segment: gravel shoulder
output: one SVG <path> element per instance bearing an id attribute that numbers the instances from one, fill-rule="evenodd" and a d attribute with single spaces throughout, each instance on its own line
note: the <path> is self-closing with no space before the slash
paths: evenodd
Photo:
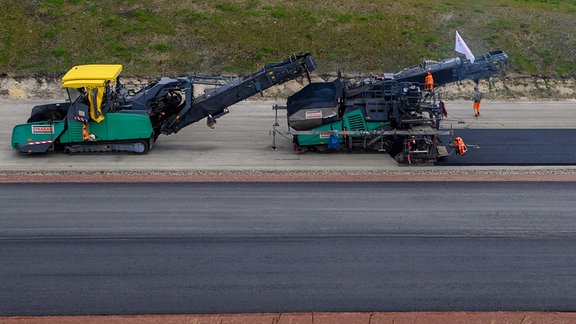
<path id="1" fill-rule="evenodd" d="M 430 172 L 418 173 L 296 173 L 292 172 L 284 173 L 275 172 L 271 173 L 249 173 L 245 172 L 235 173 L 182 173 L 178 174 L 172 173 L 161 174 L 155 173 L 59 173 L 8 173 L 0 174 L 0 183 L 41 183 L 45 182 L 58 183 L 69 182 L 92 183 L 123 183 L 130 182 L 134 183 L 157 182 L 173 183 L 180 182 L 315 182 L 444 182 L 467 181 L 492 182 L 497 181 L 529 181 L 533 182 L 548 181 L 576 181 L 576 171 L 569 169 L 557 169 L 559 170 L 536 171 L 530 172 L 516 171 L 508 172 L 496 171 L 453 173 Z"/>

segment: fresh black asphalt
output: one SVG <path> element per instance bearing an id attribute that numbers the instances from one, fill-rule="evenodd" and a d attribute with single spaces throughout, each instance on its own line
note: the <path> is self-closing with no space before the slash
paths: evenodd
<path id="1" fill-rule="evenodd" d="M 451 155 L 439 161 L 438 165 L 448 166 L 461 165 L 504 165 L 519 166 L 576 165 L 576 129 L 460 129 L 455 131 L 457 136 L 461 136 L 470 147 L 468 153 L 464 156 Z M 450 138 L 443 137 L 444 143 L 450 142 Z"/>

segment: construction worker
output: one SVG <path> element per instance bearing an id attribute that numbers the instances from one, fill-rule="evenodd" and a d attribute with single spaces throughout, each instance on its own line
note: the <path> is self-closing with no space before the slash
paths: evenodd
<path id="1" fill-rule="evenodd" d="M 82 135 L 83 141 L 87 141 L 90 140 L 90 135 L 88 130 L 87 123 L 83 123 L 82 126 Z"/>
<path id="2" fill-rule="evenodd" d="M 478 117 L 480 114 L 480 105 L 482 98 L 483 93 L 480 91 L 478 87 L 474 87 L 474 106 L 473 104 L 474 113 L 475 117 Z"/>
<path id="3" fill-rule="evenodd" d="M 465 155 L 467 152 L 467 147 L 461 137 L 456 137 L 454 140 L 455 149 L 457 154 L 461 155 Z"/>
<path id="4" fill-rule="evenodd" d="M 410 165 L 411 163 L 411 152 L 417 150 L 417 142 L 415 138 L 415 136 L 411 136 L 410 140 L 408 141 L 406 145 L 408 150 L 406 157 L 406 159 Z"/>
<path id="5" fill-rule="evenodd" d="M 442 116 L 446 118 L 448 117 L 448 114 L 445 103 L 442 100 L 439 102 L 439 106 L 442 112 Z"/>
<path id="6" fill-rule="evenodd" d="M 412 136 L 410 140 L 408 145 L 409 145 L 410 150 L 417 150 L 417 143 L 415 137 L 416 136 Z"/>
<path id="7" fill-rule="evenodd" d="M 434 80 L 432 75 L 431 72 L 427 72 L 427 74 L 425 78 L 424 86 L 424 90 L 430 92 L 433 90 L 434 86 Z"/>

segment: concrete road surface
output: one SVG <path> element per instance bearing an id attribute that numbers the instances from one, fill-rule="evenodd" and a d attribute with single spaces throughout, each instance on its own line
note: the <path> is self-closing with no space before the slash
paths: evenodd
<path id="1" fill-rule="evenodd" d="M 171 136 L 161 135 L 152 151 L 147 155 L 71 156 L 59 152 L 37 156 L 18 156 L 10 146 L 10 138 L 13 125 L 25 122 L 33 106 L 47 101 L 20 101 L 0 100 L 0 109 L 3 123 L 7 126 L 0 129 L 0 170 L 9 171 L 175 171 L 193 172 L 248 171 L 311 171 L 378 172 L 403 169 L 386 154 L 318 154 L 312 153 L 298 154 L 293 151 L 291 138 L 276 137 L 277 150 L 272 149 L 273 137 L 269 134 L 275 121 L 275 113 L 272 109 L 273 104 L 284 104 L 284 101 L 245 101 L 230 107 L 231 113 L 219 120 L 215 129 L 209 129 L 203 121 L 190 126 Z M 522 129 L 527 130 L 536 128 L 555 129 L 576 129 L 576 101 L 550 102 L 499 102 L 483 101 L 480 119 L 474 119 L 470 102 L 448 102 L 447 106 L 450 116 L 443 124 L 445 128 L 464 129 Z M 280 129 L 286 129 L 286 118 L 283 111 L 279 111 Z M 456 165 L 448 167 L 459 169 Z M 466 169 L 474 168 L 468 165 Z"/>

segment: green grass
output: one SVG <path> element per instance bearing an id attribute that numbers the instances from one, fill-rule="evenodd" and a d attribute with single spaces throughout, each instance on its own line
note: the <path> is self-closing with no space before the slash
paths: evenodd
<path id="1" fill-rule="evenodd" d="M 124 73 L 131 75 L 157 76 L 196 73 L 245 73 L 295 53 L 311 52 L 318 63 L 320 73 L 333 72 L 340 68 L 360 70 L 366 72 L 396 71 L 404 67 L 418 64 L 424 59 L 442 59 L 458 55 L 454 50 L 454 33 L 458 30 L 474 53 L 481 54 L 494 49 L 503 49 L 510 54 L 510 70 L 515 73 L 536 74 L 554 77 L 574 77 L 576 73 L 576 0 L 426 0 L 387 1 L 381 0 L 332 1 L 276 0 L 195 0 L 178 2 L 163 0 L 140 1 L 134 0 L 32 0 L 24 2 L 5 0 L 0 5 L 0 73 L 19 75 L 64 73 L 73 65 L 92 63 L 119 63 L 124 65 Z"/>

